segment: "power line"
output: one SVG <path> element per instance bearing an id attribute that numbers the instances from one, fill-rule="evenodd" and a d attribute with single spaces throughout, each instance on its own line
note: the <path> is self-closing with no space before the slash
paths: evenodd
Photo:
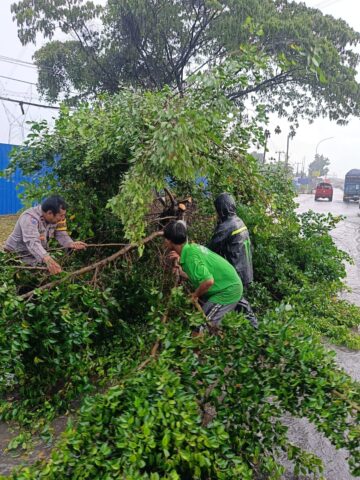
<path id="1" fill-rule="evenodd" d="M 322 0 L 313 7 L 316 8 L 327 8 L 333 5 L 339 1 L 340 0 Z"/>
<path id="2" fill-rule="evenodd" d="M 9 57 L 2 55 L 0 55 L 0 62 L 3 62 L 8 63 L 22 67 L 24 67 L 33 69 L 37 70 L 38 66 L 32 62 L 24 61 L 15 58 Z M 41 65 L 41 69 L 44 70 L 52 71 L 52 68 L 43 65 L 42 67 Z"/>
<path id="3" fill-rule="evenodd" d="M 59 110 L 60 108 L 60 106 L 54 106 L 41 104 L 15 99 L 0 96 L 0 100 L 16 103 L 20 105 L 27 105 L 34 106 L 42 108 L 50 109 L 54 109 Z"/>
<path id="4" fill-rule="evenodd" d="M 11 80 L 22 83 L 32 85 L 37 86 L 37 84 L 33 82 L 30 82 L 25 80 L 19 79 L 13 77 L 3 76 L 5 75 L 0 75 L 0 78 L 7 79 L 7 80 Z"/>
<path id="5" fill-rule="evenodd" d="M 18 98 L 22 100 L 30 101 L 34 101 L 41 102 L 41 98 L 39 96 L 35 95 L 34 96 L 32 92 L 21 92 L 9 90 L 5 88 L 3 88 L 0 92 L 1 95 L 5 95 L 7 98 L 11 98 L 15 97 L 16 99 Z"/>
<path id="6" fill-rule="evenodd" d="M 11 57 L 3 56 L 5 55 L 0 55 L 0 61 L 19 65 L 30 68 L 37 68 L 36 65 L 31 62 L 25 61 Z"/>

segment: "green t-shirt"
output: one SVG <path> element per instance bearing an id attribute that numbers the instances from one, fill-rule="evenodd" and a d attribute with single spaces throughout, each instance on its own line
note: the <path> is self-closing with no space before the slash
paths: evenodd
<path id="1" fill-rule="evenodd" d="M 193 243 L 192 244 L 186 243 L 183 247 L 181 252 L 180 261 L 183 271 L 188 275 L 190 281 L 195 289 L 203 282 L 210 279 L 214 279 L 214 283 L 205 295 L 205 299 L 217 304 L 226 305 L 238 302 L 241 298 L 243 293 L 243 288 L 241 280 L 233 266 L 227 260 L 203 246 Z"/>

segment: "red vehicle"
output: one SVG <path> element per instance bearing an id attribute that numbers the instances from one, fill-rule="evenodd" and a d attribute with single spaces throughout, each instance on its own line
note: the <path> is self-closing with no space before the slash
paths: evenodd
<path id="1" fill-rule="evenodd" d="M 329 183 L 323 182 L 319 184 L 318 184 L 315 191 L 315 201 L 316 201 L 320 198 L 326 198 L 330 201 L 332 201 L 333 197 L 333 188 L 331 184 Z"/>

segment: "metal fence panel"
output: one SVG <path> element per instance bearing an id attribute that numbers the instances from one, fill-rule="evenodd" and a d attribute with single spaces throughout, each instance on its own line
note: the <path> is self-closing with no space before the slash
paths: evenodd
<path id="1" fill-rule="evenodd" d="M 17 170 L 15 174 L 10 180 L 6 179 L 0 177 L 0 215 L 4 215 L 13 214 L 17 213 L 23 206 L 18 196 L 21 190 L 17 188 L 18 184 L 25 179 L 20 170 Z M 9 155 L 14 145 L 4 144 L 0 144 L 0 171 L 6 169 L 9 163 Z"/>

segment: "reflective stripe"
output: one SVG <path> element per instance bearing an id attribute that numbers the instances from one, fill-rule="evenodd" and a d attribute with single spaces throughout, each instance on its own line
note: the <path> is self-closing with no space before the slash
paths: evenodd
<path id="1" fill-rule="evenodd" d="M 249 261 L 251 261 L 251 248 L 250 239 L 248 239 L 244 241 L 245 250 L 247 259 Z"/>
<path id="2" fill-rule="evenodd" d="M 214 304 L 206 315 L 206 316 L 208 320 L 212 320 L 212 319 L 218 312 L 222 306 L 223 305 L 218 304 Z"/>
<path id="3" fill-rule="evenodd" d="M 231 235 L 235 235 L 243 232 L 247 230 L 247 227 L 245 226 L 232 232 Z"/>

